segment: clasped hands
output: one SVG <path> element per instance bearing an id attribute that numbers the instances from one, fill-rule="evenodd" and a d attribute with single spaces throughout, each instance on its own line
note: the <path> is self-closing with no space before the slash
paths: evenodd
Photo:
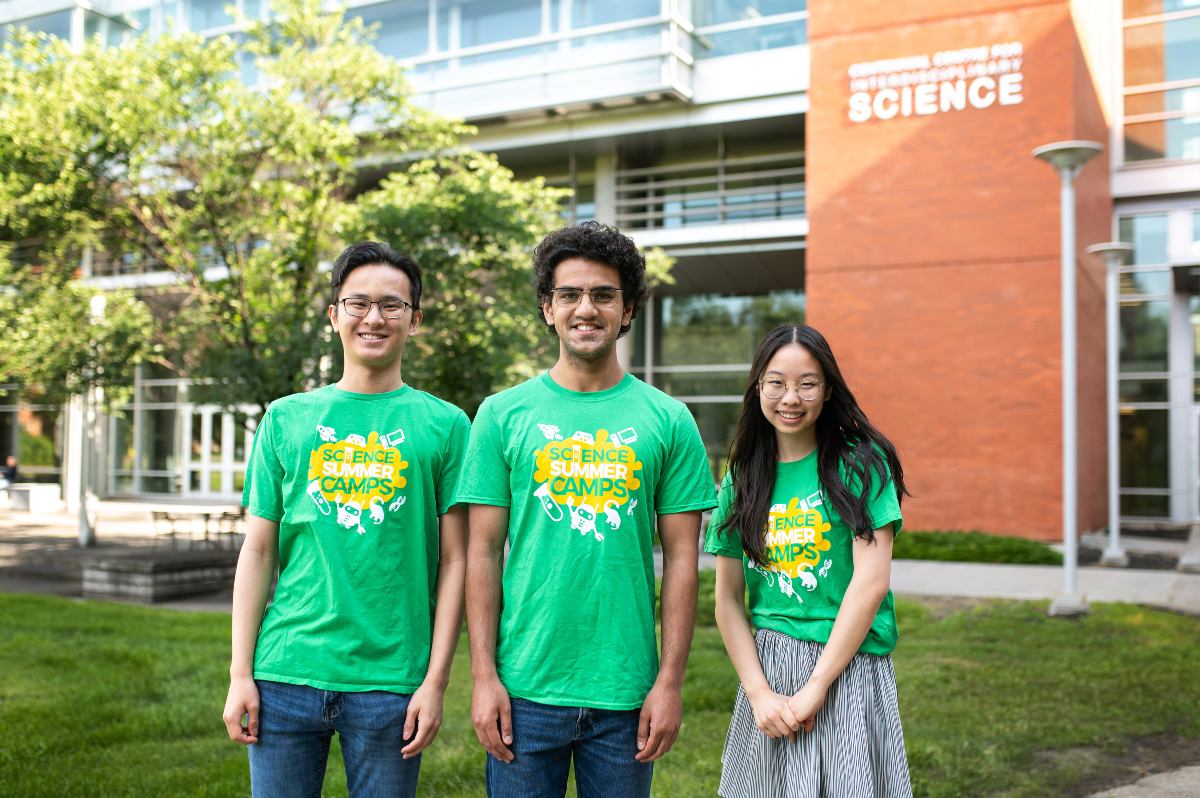
<path id="1" fill-rule="evenodd" d="M 753 694 L 748 694 L 757 727 L 767 736 L 773 738 L 787 737 L 794 741 L 799 731 L 811 732 L 815 724 L 815 716 L 825 702 L 826 688 L 810 682 L 794 695 L 788 696 L 777 693 L 766 687 Z"/>

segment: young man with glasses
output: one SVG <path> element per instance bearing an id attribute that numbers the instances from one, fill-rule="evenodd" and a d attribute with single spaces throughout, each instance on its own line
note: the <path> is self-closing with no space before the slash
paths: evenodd
<path id="1" fill-rule="evenodd" d="M 644 258 L 631 240 L 613 228 L 592 222 L 551 233 L 533 252 L 540 320 L 559 338 L 560 358 L 547 373 L 485 400 L 476 418 L 457 499 L 470 505 L 467 606 L 474 684 L 472 714 L 477 736 L 487 751 L 487 788 L 493 798 L 565 795 L 572 758 L 580 798 L 649 796 L 653 761 L 669 751 L 680 728 L 682 684 L 695 616 L 700 512 L 715 506 L 715 488 L 695 421 L 684 405 L 626 373 L 617 359 L 616 344 L 648 297 Z M 656 524 L 663 550 L 661 661 L 655 638 L 654 535 Z"/>
<path id="2" fill-rule="evenodd" d="M 453 501 L 470 426 L 462 410 L 403 383 L 401 373 L 403 348 L 420 323 L 421 275 L 415 261 L 383 244 L 366 242 L 349 246 L 333 264 L 329 320 L 344 349 L 344 372 L 338 383 L 274 401 L 257 428 L 243 499 L 250 512 L 234 584 L 231 683 L 223 717 L 231 740 L 248 745 L 253 793 L 262 796 L 320 796 L 331 736 L 339 734 L 350 796 L 415 796 L 421 753 L 441 726 L 443 697 L 461 624 L 466 544 L 466 512 Z M 279 575 L 271 605 L 265 603 L 277 563 Z"/>

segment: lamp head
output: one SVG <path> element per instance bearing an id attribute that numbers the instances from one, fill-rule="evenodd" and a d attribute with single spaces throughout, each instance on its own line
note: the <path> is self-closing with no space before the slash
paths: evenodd
<path id="1" fill-rule="evenodd" d="M 1119 265 L 1127 260 L 1134 250 L 1133 244 L 1116 241 L 1099 243 L 1087 247 L 1086 252 L 1100 256 L 1107 262 Z"/>
<path id="2" fill-rule="evenodd" d="M 1098 154 L 1103 151 L 1103 146 L 1098 142 L 1082 140 L 1069 140 L 1047 144 L 1033 150 L 1032 155 L 1037 158 L 1047 162 L 1060 173 L 1076 169 Z"/>

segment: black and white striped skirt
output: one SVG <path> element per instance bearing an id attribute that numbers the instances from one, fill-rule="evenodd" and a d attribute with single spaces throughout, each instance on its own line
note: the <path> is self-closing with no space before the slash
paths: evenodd
<path id="1" fill-rule="evenodd" d="M 858 653 L 830 688 L 812 732 L 799 731 L 796 741 L 766 737 L 756 726 L 751 706 L 740 684 L 723 754 L 719 795 L 728 798 L 911 798 L 912 792 L 898 708 L 894 667 L 890 656 L 876 656 Z M 777 693 L 788 695 L 798 693 L 812 673 L 824 645 L 763 629 L 756 632 L 756 648 L 767 681 Z"/>

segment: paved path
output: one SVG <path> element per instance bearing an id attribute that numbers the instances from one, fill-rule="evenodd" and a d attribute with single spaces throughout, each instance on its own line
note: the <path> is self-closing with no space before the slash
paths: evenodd
<path id="1" fill-rule="evenodd" d="M 1054 599 L 1063 592 L 1063 570 L 1060 566 L 983 564 L 906 560 L 895 560 L 892 567 L 892 587 L 895 594 L 1031 600 Z M 1163 570 L 1114 569 L 1096 566 L 1080 568 L 1078 572 L 1078 587 L 1089 602 L 1129 602 L 1200 615 L 1200 574 Z M 700 566 L 702 570 L 715 568 L 715 557 L 701 553 Z M 660 554 L 656 553 L 656 566 L 661 574 Z"/>
<path id="2" fill-rule="evenodd" d="M 1131 784 L 1094 794 L 1091 798 L 1197 798 L 1200 794 L 1200 766 L 1190 766 L 1167 772 L 1148 776 Z"/>

